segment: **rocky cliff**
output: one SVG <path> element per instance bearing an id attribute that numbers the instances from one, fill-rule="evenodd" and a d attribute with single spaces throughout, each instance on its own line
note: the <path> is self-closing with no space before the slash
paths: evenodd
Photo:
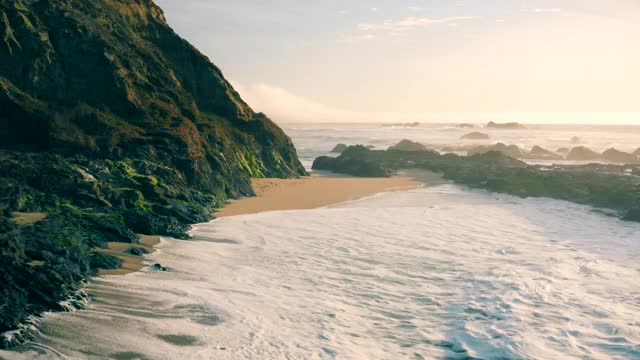
<path id="1" fill-rule="evenodd" d="M 138 233 L 157 234 L 184 237 L 189 224 L 210 219 L 211 210 L 231 198 L 253 194 L 249 177 L 293 177 L 305 174 L 289 138 L 266 116 L 251 109 L 225 79 L 221 71 L 168 26 L 161 9 L 150 0 L 0 0 L 0 213 L 0 332 L 14 328 L 28 315 L 59 307 L 58 302 L 71 294 L 95 267 L 110 262 L 92 252 L 94 247 L 104 247 L 107 241 L 136 242 Z"/>

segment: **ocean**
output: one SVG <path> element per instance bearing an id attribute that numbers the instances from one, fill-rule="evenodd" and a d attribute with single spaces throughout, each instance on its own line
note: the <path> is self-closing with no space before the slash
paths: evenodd
<path id="1" fill-rule="evenodd" d="M 311 210 L 279 211 L 223 218 L 192 227 L 193 242 L 163 238 L 157 252 L 148 256 L 150 262 L 159 262 L 171 271 L 159 272 L 148 269 L 128 275 L 101 278 L 88 286 L 96 296 L 85 311 L 47 314 L 34 341 L 17 352 L 0 352 L 0 358 L 184 359 L 640 359 L 640 224 L 620 221 L 587 207 L 550 199 L 525 199 L 468 189 L 447 183 L 436 186 L 379 194 L 364 199 Z M 445 125 L 385 128 L 379 125 L 319 125 L 284 125 L 307 168 L 316 156 L 327 154 L 336 143 L 359 143 L 384 148 L 406 138 L 435 147 L 462 143 L 459 136 L 471 130 Z M 628 151 L 636 150 L 640 127 L 579 127 L 533 126 L 528 130 L 492 130 L 492 142 L 552 148 L 571 146 L 571 137 L 580 136 L 583 145 L 599 151 L 613 146 Z"/>

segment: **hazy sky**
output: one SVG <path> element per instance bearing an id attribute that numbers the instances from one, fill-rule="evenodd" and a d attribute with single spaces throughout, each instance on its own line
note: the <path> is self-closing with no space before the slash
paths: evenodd
<path id="1" fill-rule="evenodd" d="M 156 0 L 177 32 L 191 42 L 217 64 L 255 110 L 265 112 L 277 121 L 363 121 L 367 120 L 416 121 L 427 118 L 444 119 L 448 113 L 529 112 L 557 113 L 562 112 L 640 112 L 640 0 L 242 0 Z M 559 122 L 582 121 L 587 117 L 606 119 L 602 114 L 575 115 Z M 615 122 L 640 123 L 640 114 L 627 114 Z"/>

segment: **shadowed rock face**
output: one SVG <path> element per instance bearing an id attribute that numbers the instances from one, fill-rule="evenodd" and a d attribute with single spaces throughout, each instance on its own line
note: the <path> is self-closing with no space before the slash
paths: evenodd
<path id="1" fill-rule="evenodd" d="M 578 161 L 587 161 L 596 160 L 601 158 L 601 154 L 598 153 L 588 148 L 581 146 L 575 147 L 567 154 L 567 160 Z"/>
<path id="2" fill-rule="evenodd" d="M 395 145 L 390 147 L 388 150 L 393 151 L 425 151 L 427 150 L 426 146 L 420 143 L 411 141 L 406 139 L 404 139 Z"/>
<path id="3" fill-rule="evenodd" d="M 623 152 L 613 148 L 607 150 L 602 154 L 602 158 L 607 161 L 618 163 L 630 164 L 639 162 L 638 156 L 628 153 Z"/>
<path id="4" fill-rule="evenodd" d="M 228 83 L 219 69 L 169 27 L 160 8 L 149 0 L 0 0 L 0 209 L 0 280 L 4 284 L 0 296 L 0 332 L 14 327 L 28 314 L 56 308 L 57 301 L 71 294 L 95 266 L 118 266 L 116 260 L 92 256 L 92 248 L 105 246 L 107 241 L 138 242 L 135 233 L 162 234 L 185 238 L 189 224 L 208 220 L 212 209 L 221 206 L 227 198 L 253 194 L 249 177 L 294 177 L 305 173 L 289 138 L 265 115 L 254 112 Z M 42 212 L 48 215 L 34 224 L 19 225 L 10 219 L 12 212 Z"/>
<path id="5" fill-rule="evenodd" d="M 548 160 L 561 160 L 565 158 L 551 151 L 536 145 L 532 149 L 528 154 L 523 155 L 523 158 L 529 159 Z"/>

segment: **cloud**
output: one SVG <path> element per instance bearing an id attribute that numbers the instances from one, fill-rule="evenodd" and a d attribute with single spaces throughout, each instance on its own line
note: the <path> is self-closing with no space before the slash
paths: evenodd
<path id="1" fill-rule="evenodd" d="M 399 20 L 386 20 L 381 23 L 362 23 L 357 25 L 357 28 L 361 31 L 377 31 L 400 32 L 411 30 L 416 28 L 425 27 L 436 25 L 456 23 L 460 21 L 464 21 L 476 18 L 472 16 L 457 16 L 455 17 L 449 17 L 434 19 L 429 18 L 409 17 Z"/>
<path id="2" fill-rule="evenodd" d="M 395 121 L 389 118 L 389 114 L 361 112 L 347 110 L 334 107 L 320 103 L 292 93 L 282 88 L 262 83 L 246 85 L 235 81 L 231 81 L 232 85 L 245 101 L 256 111 L 265 113 L 276 122 L 284 123 L 299 122 L 372 122 Z"/>
<path id="3" fill-rule="evenodd" d="M 363 33 L 365 34 L 347 35 L 343 35 L 339 40 L 340 42 L 344 42 L 349 43 L 367 41 L 372 40 L 376 38 L 376 35 L 369 33 Z"/>

